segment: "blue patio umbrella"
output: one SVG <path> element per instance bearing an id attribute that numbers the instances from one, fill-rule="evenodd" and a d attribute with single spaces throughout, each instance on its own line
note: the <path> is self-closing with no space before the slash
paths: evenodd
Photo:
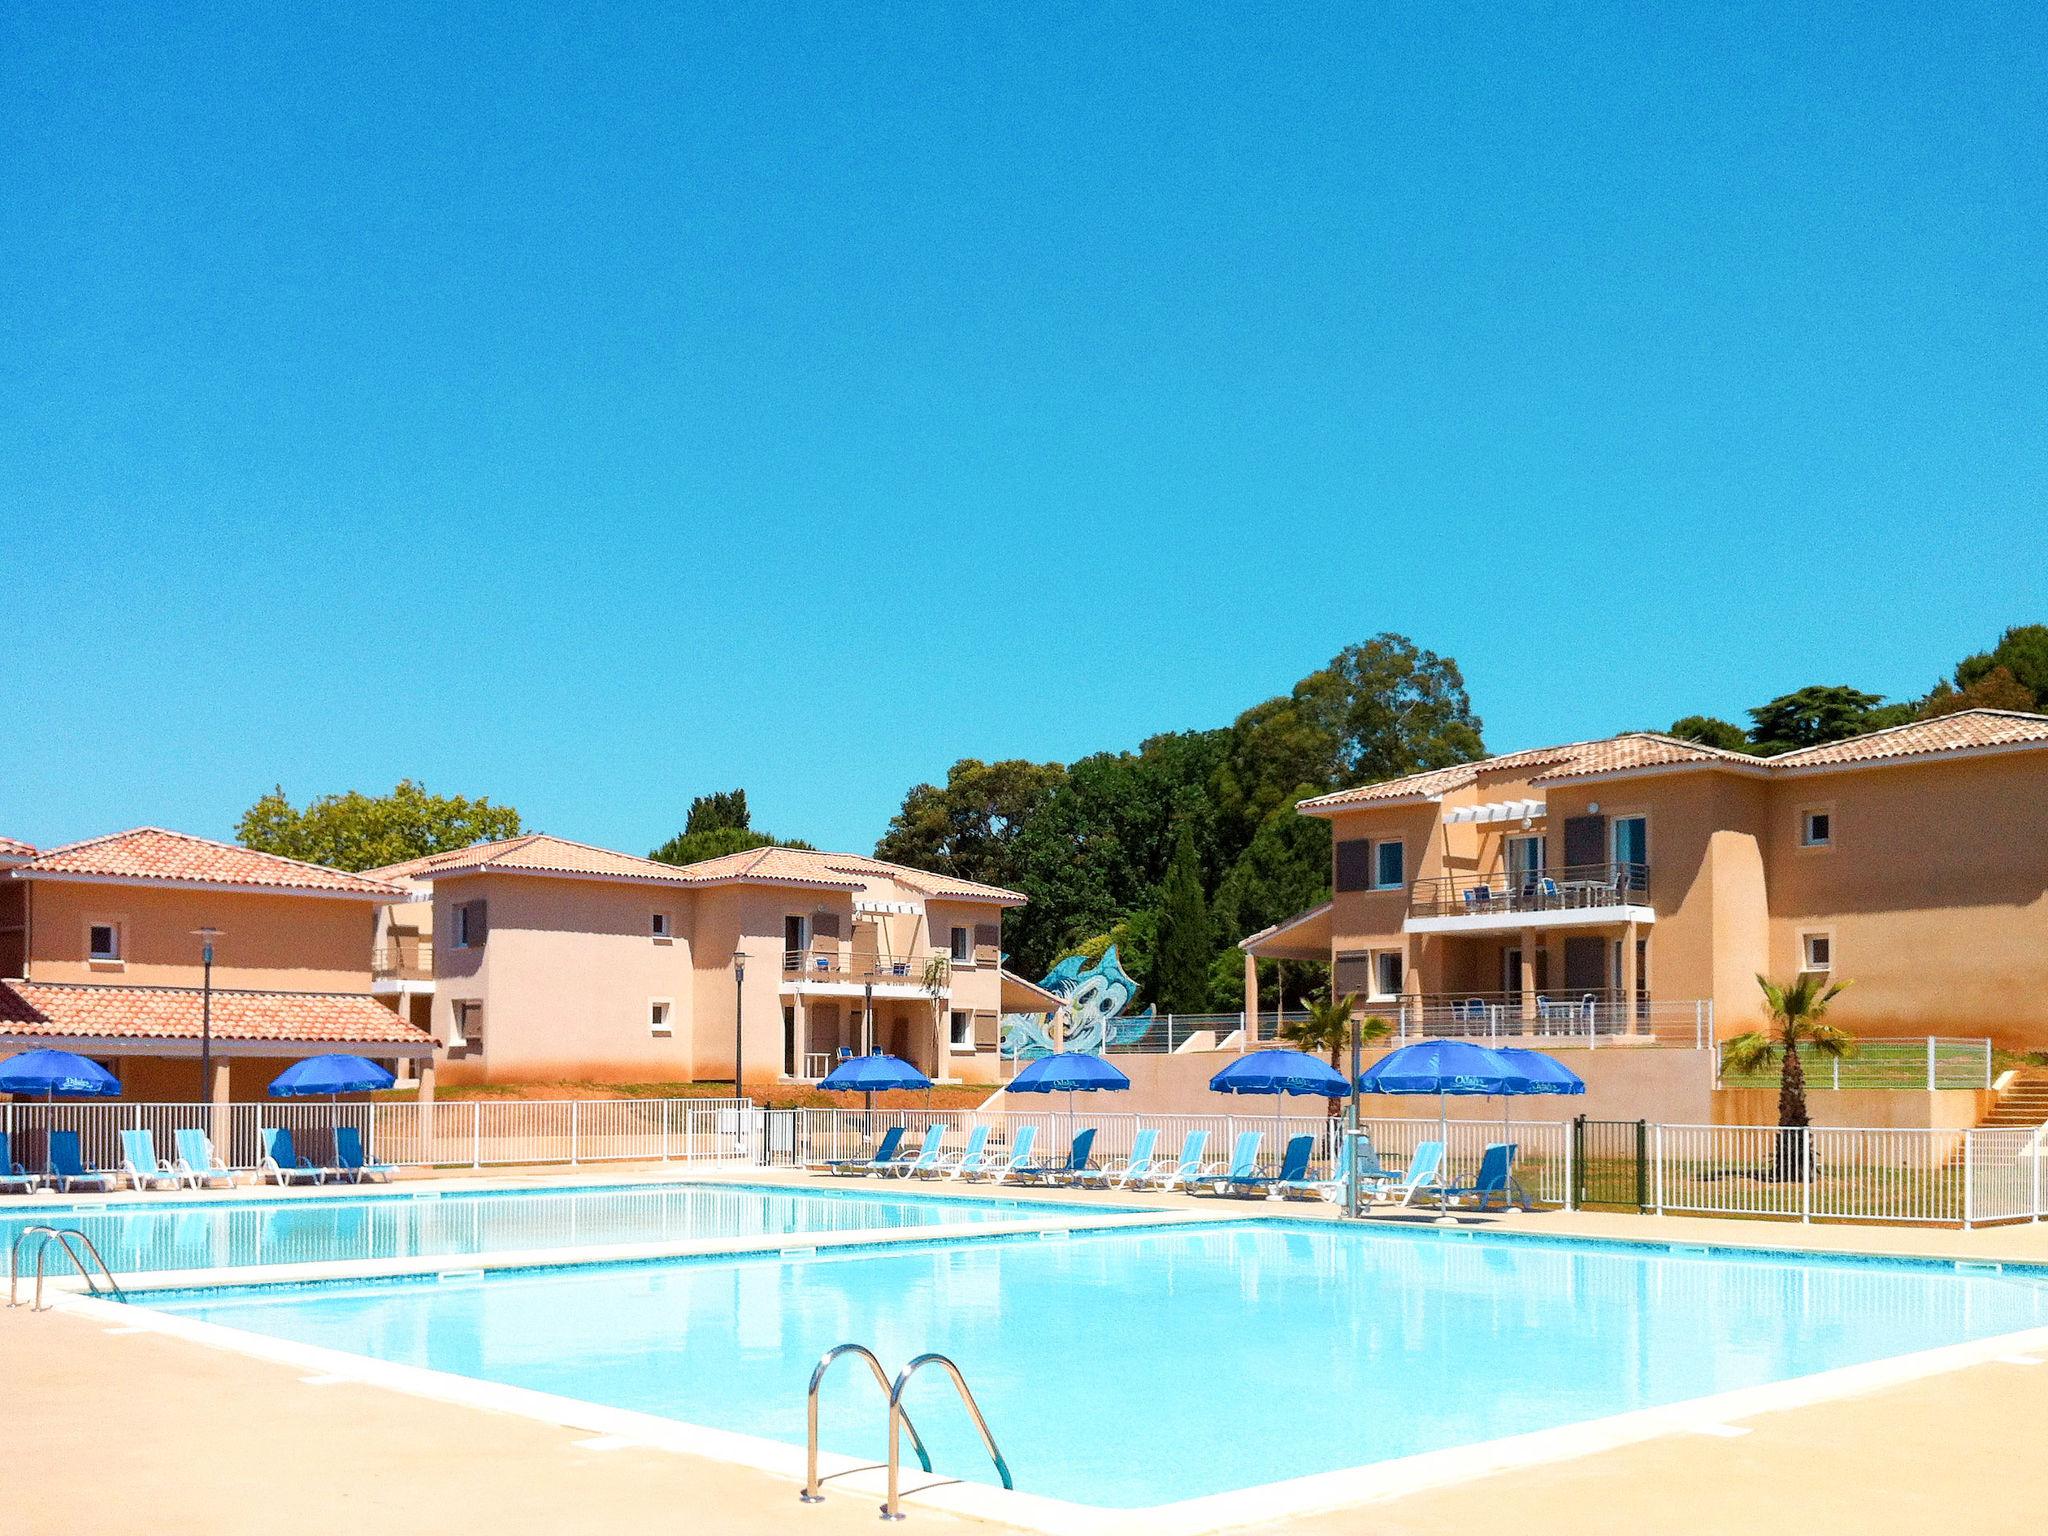
<path id="1" fill-rule="evenodd" d="M 1447 1099 L 1451 1096 L 1477 1096 L 1514 1095 L 1532 1092 L 1531 1079 L 1501 1053 L 1465 1040 L 1430 1040 L 1397 1048 L 1359 1076 L 1357 1085 L 1361 1094 L 1433 1094 L 1439 1097 L 1440 1139 L 1447 1144 Z"/>
<path id="2" fill-rule="evenodd" d="M 274 1097 L 301 1097 L 379 1091 L 391 1088 L 396 1080 L 389 1070 L 368 1059 L 345 1053 L 334 1053 L 307 1058 L 293 1064 L 269 1083 L 268 1093 Z"/>
<path id="3" fill-rule="evenodd" d="M 50 1049 L 38 1049 L 16 1055 L 0 1063 L 0 1091 L 8 1094 L 76 1097 L 118 1097 L 122 1090 L 119 1081 L 99 1064 L 73 1053 Z"/>
<path id="4" fill-rule="evenodd" d="M 1527 1079 L 1529 1085 L 1525 1092 L 1538 1095 L 1583 1095 L 1587 1089 L 1581 1077 L 1548 1054 L 1526 1048 L 1494 1047 L 1494 1051 Z M 1508 1123 L 1509 1104 L 1503 1095 L 1503 1127 Z"/>
<path id="5" fill-rule="evenodd" d="M 1271 1095 L 1275 1100 L 1275 1141 L 1282 1135 L 1280 1095 L 1289 1095 L 1345 1098 L 1352 1095 L 1352 1085 L 1339 1071 L 1320 1059 L 1295 1049 L 1269 1048 L 1244 1055 L 1212 1076 L 1208 1086 L 1213 1093 Z"/>
<path id="6" fill-rule="evenodd" d="M 874 1054 L 849 1059 L 841 1063 L 817 1085 L 822 1092 L 859 1091 L 865 1095 L 863 1135 L 867 1130 L 866 1117 L 871 1114 L 873 1094 L 877 1092 L 927 1090 L 932 1089 L 933 1081 L 914 1066 L 892 1055 Z"/>
<path id="7" fill-rule="evenodd" d="M 1007 1092 L 1038 1093 L 1065 1092 L 1068 1096 L 1069 1142 L 1072 1138 L 1073 1094 L 1077 1092 L 1122 1091 L 1131 1087 L 1129 1077 L 1101 1056 L 1080 1052 L 1062 1052 L 1032 1061 L 1007 1086 Z"/>

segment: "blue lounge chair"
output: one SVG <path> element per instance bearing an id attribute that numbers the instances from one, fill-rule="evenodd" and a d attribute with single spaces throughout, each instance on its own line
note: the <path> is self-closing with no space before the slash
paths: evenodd
<path id="1" fill-rule="evenodd" d="M 938 1169 L 947 1127 L 935 1124 L 927 1127 L 924 1139 L 918 1151 L 913 1156 L 896 1158 L 882 1171 L 903 1177 Z"/>
<path id="2" fill-rule="evenodd" d="M 1309 1133 L 1291 1137 L 1283 1149 L 1282 1165 L 1277 1174 L 1267 1175 L 1257 1173 L 1255 1165 L 1250 1171 L 1242 1173 L 1233 1171 L 1220 1177 L 1211 1186 L 1216 1193 L 1249 1194 L 1267 1195 L 1283 1183 L 1299 1182 L 1306 1178 L 1315 1147 L 1315 1137 Z"/>
<path id="3" fill-rule="evenodd" d="M 337 1176 L 358 1183 L 371 1179 L 389 1182 L 394 1172 L 390 1166 L 367 1161 L 359 1127 L 339 1124 L 334 1131 Z"/>
<path id="4" fill-rule="evenodd" d="M 959 1180 L 979 1171 L 988 1160 L 986 1148 L 991 1129 L 986 1125 L 980 1124 L 971 1128 L 966 1146 L 961 1152 L 948 1154 L 942 1157 L 938 1167 L 931 1171 L 931 1176 Z"/>
<path id="5" fill-rule="evenodd" d="M 40 1181 L 40 1176 L 30 1173 L 18 1162 L 13 1159 L 9 1137 L 6 1132 L 0 1132 L 0 1188 L 31 1192 Z"/>
<path id="6" fill-rule="evenodd" d="M 1037 1126 L 1027 1125 L 1017 1131 L 1007 1158 L 992 1166 L 988 1174 L 992 1182 L 999 1184 L 1007 1181 L 1033 1164 Z"/>
<path id="7" fill-rule="evenodd" d="M 1071 1182 L 1078 1187 L 1127 1188 L 1148 1178 L 1158 1162 L 1156 1147 L 1159 1133 L 1156 1128 L 1142 1127 L 1135 1133 L 1130 1157 L 1119 1162 L 1109 1163 L 1098 1169 L 1090 1169 L 1074 1176 Z"/>
<path id="8" fill-rule="evenodd" d="M 1154 1171 L 1146 1182 L 1152 1187 L 1163 1191 L 1186 1186 L 1201 1175 L 1209 1132 L 1205 1130 L 1193 1130 L 1185 1137 L 1178 1158 L 1170 1165 L 1155 1163 Z"/>
<path id="9" fill-rule="evenodd" d="M 308 1180 L 316 1184 L 323 1184 L 328 1172 L 297 1153 L 289 1129 L 280 1127 L 258 1127 L 264 1154 L 258 1166 L 258 1180 L 269 1178 L 282 1186 Z"/>
<path id="10" fill-rule="evenodd" d="M 1087 1128 L 1075 1135 L 1065 1162 L 1058 1164 L 1043 1164 L 1020 1167 L 1013 1170 L 1014 1176 L 1021 1182 L 1052 1183 L 1063 1182 L 1087 1171 L 1097 1132 L 1095 1128 Z"/>
<path id="11" fill-rule="evenodd" d="M 73 1185 L 85 1184 L 110 1192 L 116 1185 L 116 1174 L 89 1166 L 83 1160 L 78 1132 L 65 1130 L 49 1132 L 47 1149 L 48 1177 L 61 1192 L 69 1192 Z"/>
<path id="12" fill-rule="evenodd" d="M 152 1131 L 146 1128 L 124 1129 L 119 1134 L 122 1152 L 120 1171 L 136 1190 L 167 1186 L 178 1189 L 184 1182 L 183 1177 L 171 1163 L 157 1158 Z"/>
<path id="13" fill-rule="evenodd" d="M 1207 1185 L 1218 1192 L 1227 1183 L 1250 1180 L 1257 1176 L 1257 1165 L 1264 1134 L 1259 1131 L 1245 1131 L 1238 1134 L 1228 1166 L 1212 1165 L 1204 1169 L 1191 1184 Z"/>
<path id="14" fill-rule="evenodd" d="M 236 1171 L 219 1160 L 205 1132 L 196 1128 L 182 1128 L 175 1132 L 174 1139 L 178 1154 L 176 1167 L 194 1188 L 213 1185 L 224 1181 L 229 1188 L 237 1183 Z"/>
<path id="15" fill-rule="evenodd" d="M 896 1125 L 887 1128 L 881 1141 L 871 1154 L 849 1159 L 835 1159 L 812 1164 L 814 1170 L 833 1174 L 848 1175 L 872 1172 L 884 1167 L 894 1161 L 905 1133 L 904 1126 Z"/>
<path id="16" fill-rule="evenodd" d="M 1518 1148 L 1516 1143 L 1489 1144 L 1485 1149 L 1477 1175 L 1470 1184 L 1444 1186 L 1438 1190 L 1439 1203 L 1447 1212 L 1453 1200 L 1476 1199 L 1478 1210 L 1485 1211 L 1493 1197 L 1498 1196 L 1504 1209 L 1509 1204 L 1513 1165 Z"/>
<path id="17" fill-rule="evenodd" d="M 1376 1190 L 1374 1198 L 1387 1198 L 1402 1206 L 1412 1205 L 1418 1193 L 1436 1186 L 1444 1155 L 1444 1143 L 1436 1141 L 1425 1141 L 1417 1145 L 1406 1169 L 1399 1179 Z"/>

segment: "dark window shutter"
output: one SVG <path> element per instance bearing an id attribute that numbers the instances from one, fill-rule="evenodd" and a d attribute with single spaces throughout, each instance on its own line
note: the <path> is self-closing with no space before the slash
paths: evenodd
<path id="1" fill-rule="evenodd" d="M 999 1015 L 991 1011 L 976 1011 L 973 1026 L 976 1050 L 995 1049 L 1000 1042 Z"/>
<path id="2" fill-rule="evenodd" d="M 486 942 L 488 933 L 487 900 L 478 899 L 470 903 L 469 938 L 471 947 L 482 947 Z"/>
<path id="3" fill-rule="evenodd" d="M 1339 842 L 1335 845 L 1335 888 L 1338 892 L 1367 890 L 1370 885 L 1370 840 L 1359 839 Z"/>
<path id="4" fill-rule="evenodd" d="M 1575 996 L 1587 992 L 1600 993 L 1606 989 L 1608 941 L 1598 936 L 1572 935 L 1564 940 L 1564 989 Z"/>
<path id="5" fill-rule="evenodd" d="M 1369 994 L 1371 978 L 1371 956 L 1364 954 L 1347 954 L 1337 956 L 1333 969 L 1332 990 L 1337 997 L 1351 996 L 1364 997 Z"/>
<path id="6" fill-rule="evenodd" d="M 1598 865 L 1606 862 L 1606 835 L 1607 819 L 1603 816 L 1576 816 L 1566 818 L 1564 825 L 1564 863 L 1568 866 Z"/>
<path id="7" fill-rule="evenodd" d="M 998 924 L 976 924 L 974 930 L 975 955 L 978 961 L 993 963 L 1000 959 L 1000 928 Z"/>
<path id="8" fill-rule="evenodd" d="M 840 917 L 836 912 L 818 912 L 812 917 L 811 928 L 814 939 L 828 939 L 836 942 L 840 937 Z"/>

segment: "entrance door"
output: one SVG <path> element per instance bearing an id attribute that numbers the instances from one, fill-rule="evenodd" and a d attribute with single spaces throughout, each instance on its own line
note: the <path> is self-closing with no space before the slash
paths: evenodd
<path id="1" fill-rule="evenodd" d="M 1575 1000 L 1589 993 L 1597 995 L 1607 987 L 1606 970 L 1608 942 L 1596 936 L 1577 935 L 1566 937 L 1564 947 L 1564 989 Z"/>
<path id="2" fill-rule="evenodd" d="M 785 936 L 784 947 L 786 955 L 802 955 L 809 949 L 809 924 L 807 918 L 797 915 L 787 915 L 785 919 Z M 802 965 L 807 963 L 800 959 L 795 963 Z"/>
<path id="3" fill-rule="evenodd" d="M 1532 885 L 1545 869 L 1544 840 L 1541 836 L 1512 837 L 1507 843 L 1510 892 L 1519 892 Z"/>

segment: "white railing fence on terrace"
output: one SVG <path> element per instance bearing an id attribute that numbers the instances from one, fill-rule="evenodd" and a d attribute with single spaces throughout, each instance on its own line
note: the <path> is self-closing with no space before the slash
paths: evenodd
<path id="1" fill-rule="evenodd" d="M 15 1101 L 0 1105 L 0 1130 L 8 1134 L 13 1159 L 34 1170 L 44 1168 L 49 1131 L 75 1131 L 88 1164 L 113 1171 L 121 1165 L 120 1131 L 151 1130 L 159 1158 L 176 1157 L 175 1130 L 196 1127 L 211 1137 L 216 1155 L 237 1169 L 254 1169 L 263 1158 L 260 1128 L 281 1127 L 291 1132 L 297 1152 L 317 1162 L 331 1161 L 334 1127 L 355 1126 L 371 1160 L 401 1168 L 468 1167 L 618 1161 L 753 1161 L 760 1121 L 750 1099 L 683 1098 L 539 1101 L 442 1100 L 437 1102 L 284 1100 L 227 1104 Z"/>
<path id="2" fill-rule="evenodd" d="M 1995 1079 L 1992 1040 L 1984 1037 L 1859 1037 L 1852 1057 L 1831 1059 L 1803 1051 L 1801 1060 L 1808 1090 L 1903 1090 L 1990 1089 Z M 1717 1082 L 1724 1087 L 1776 1088 L 1779 1080 L 1778 1066 L 1742 1075 L 1727 1067 L 1725 1042 L 1717 1053 Z"/>

